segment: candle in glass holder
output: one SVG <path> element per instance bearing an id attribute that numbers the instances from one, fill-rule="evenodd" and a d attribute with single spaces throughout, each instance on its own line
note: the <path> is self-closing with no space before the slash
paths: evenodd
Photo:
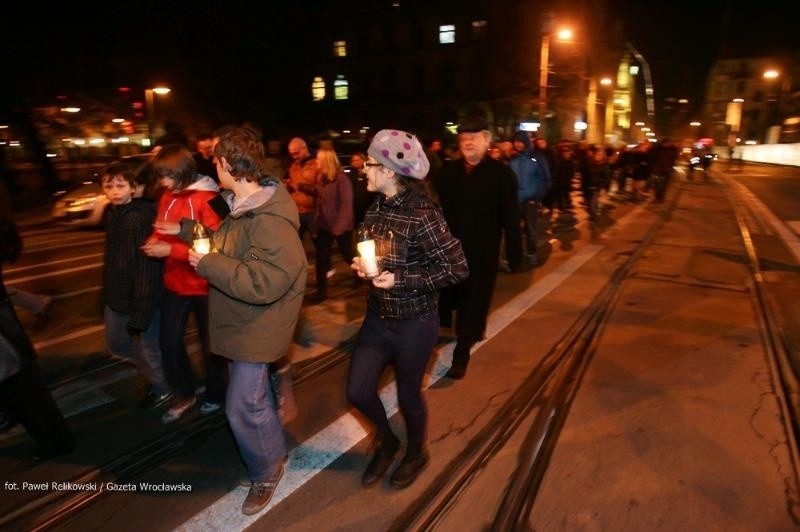
<path id="1" fill-rule="evenodd" d="M 210 239 L 208 233 L 203 225 L 198 221 L 196 221 L 193 228 L 193 248 L 197 253 L 206 254 L 210 253 Z"/>
<path id="2" fill-rule="evenodd" d="M 357 243 L 357 247 L 361 260 L 361 269 L 367 278 L 373 278 L 379 275 L 379 271 L 376 253 L 375 239 L 369 239 L 367 240 L 363 240 Z"/>

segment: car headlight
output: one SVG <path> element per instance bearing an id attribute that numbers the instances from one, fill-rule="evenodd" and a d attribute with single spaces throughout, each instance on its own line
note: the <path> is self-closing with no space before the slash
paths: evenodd
<path id="1" fill-rule="evenodd" d="M 83 198 L 77 199 L 72 202 L 71 207 L 90 206 L 98 199 L 95 197 L 90 197 L 88 198 Z"/>

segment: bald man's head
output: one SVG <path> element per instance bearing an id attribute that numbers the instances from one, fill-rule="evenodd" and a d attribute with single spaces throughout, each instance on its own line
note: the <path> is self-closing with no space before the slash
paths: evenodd
<path id="1" fill-rule="evenodd" d="M 299 160 L 303 159 L 309 155 L 309 151 L 305 141 L 299 137 L 295 137 L 289 142 L 288 149 L 289 154 L 293 160 Z"/>

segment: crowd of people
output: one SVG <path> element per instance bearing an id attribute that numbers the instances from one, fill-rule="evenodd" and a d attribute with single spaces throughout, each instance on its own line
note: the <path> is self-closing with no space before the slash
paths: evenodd
<path id="1" fill-rule="evenodd" d="M 396 489 L 411 485 L 428 463 L 426 407 L 421 383 L 441 327 L 454 328 L 456 339 L 447 379 L 465 379 L 474 346 L 484 338 L 499 266 L 505 262 L 511 272 L 525 271 L 538 263 L 538 227 L 540 216 L 573 211 L 572 184 L 576 179 L 591 220 L 598 216 L 598 196 L 615 182 L 618 194 L 632 181 L 631 196 L 640 198 L 653 175 L 664 176 L 664 188 L 655 190 L 660 201 L 678 152 L 668 140 L 627 151 L 561 142 L 554 148 L 520 130 L 500 149 L 483 117 L 463 119 L 458 129 L 458 149 L 445 154 L 438 139 L 426 146 L 411 132 L 385 128 L 374 135 L 366 152 L 353 153 L 347 174 L 334 150 L 324 145 L 313 153 L 304 138 L 292 138 L 287 146 L 291 164 L 283 171 L 266 155 L 260 133 L 250 126 L 228 126 L 197 139 L 196 153 L 180 142 L 160 146 L 151 163 L 162 189 L 158 199 L 148 198 L 131 167 L 122 162 L 106 167 L 101 176 L 103 189 L 111 204 L 103 270 L 105 335 L 108 352 L 133 363 L 149 386 L 141 408 L 165 408 L 161 423 L 179 422 L 198 402 L 202 416 L 224 410 L 248 472 L 250 487 L 241 512 L 254 515 L 267 505 L 282 475 L 287 454 L 283 426 L 297 415 L 287 354 L 295 334 L 310 272 L 303 239 L 309 239 L 314 251 L 314 305 L 326 300 L 335 242 L 341 259 L 351 267 L 353 287 L 367 286 L 367 310 L 353 350 L 346 386 L 347 399 L 373 429 L 372 455 L 360 480 L 364 486 L 373 486 L 386 475 L 403 445 L 391 428 L 378 392 L 383 370 L 392 363 L 405 430 L 405 453 L 388 480 Z M 22 328 L 5 287 L 0 287 L 1 348 L 0 405 L 29 431 L 44 458 L 71 451 L 74 443 L 68 427 L 42 382 L 30 340 L 16 338 Z M 378 272 L 371 272 L 356 250 L 355 230 L 366 231 L 382 243 Z M 189 318 L 196 324 L 201 347 L 202 375 L 195 375 L 185 341 Z M 3 218 L 3 261 L 14 261 L 15 228 L 8 217 Z M 196 243 L 199 234 L 208 242 Z"/>

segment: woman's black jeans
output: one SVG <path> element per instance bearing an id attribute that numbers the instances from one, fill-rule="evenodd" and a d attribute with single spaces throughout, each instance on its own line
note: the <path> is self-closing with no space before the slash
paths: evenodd
<path id="1" fill-rule="evenodd" d="M 208 314 L 208 296 L 183 296 L 165 288 L 162 299 L 160 343 L 164 374 L 171 389 L 179 399 L 189 399 L 195 396 L 195 377 L 186 348 L 185 335 L 189 313 L 194 312 L 203 358 L 206 380 L 205 401 L 219 404 L 223 403 L 225 395 L 226 363 L 221 357 L 211 354 L 209 347 Z"/>
<path id="2" fill-rule="evenodd" d="M 386 411 L 380 399 L 378 388 L 381 376 L 387 364 L 394 363 L 399 408 L 405 421 L 408 442 L 422 444 L 426 441 L 427 410 L 422 393 L 422 382 L 429 359 L 438 337 L 439 318 L 437 311 L 418 319 L 400 320 L 385 320 L 369 310 L 360 330 L 352 358 L 348 376 L 347 391 L 348 400 L 375 425 L 377 436 L 384 436 L 390 429 Z"/>

